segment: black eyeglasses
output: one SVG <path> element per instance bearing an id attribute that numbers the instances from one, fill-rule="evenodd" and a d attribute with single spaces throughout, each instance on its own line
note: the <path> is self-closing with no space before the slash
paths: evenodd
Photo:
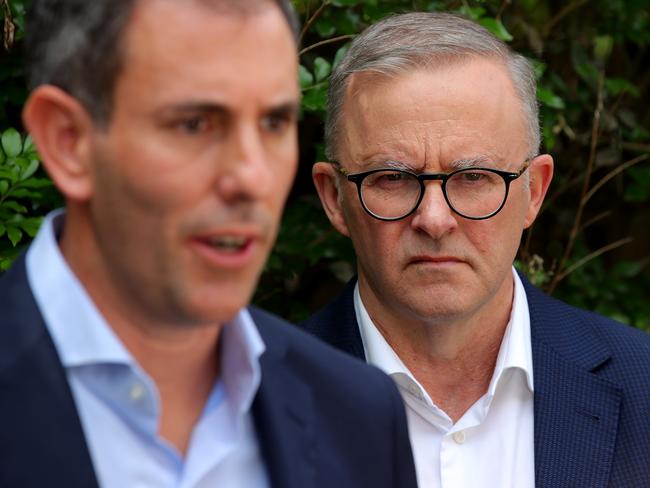
<path id="1" fill-rule="evenodd" d="M 476 167 L 464 168 L 448 173 L 426 173 L 418 174 L 405 170 L 386 168 L 375 169 L 360 173 L 350 174 L 337 163 L 333 163 L 338 171 L 357 185 L 359 198 L 365 211 L 374 218 L 385 221 L 393 221 L 403 219 L 415 212 L 423 198 L 425 190 L 424 182 L 428 180 L 440 180 L 444 197 L 451 210 L 466 219 L 481 220 L 495 216 L 503 207 L 507 199 L 510 183 L 520 177 L 529 168 L 530 160 L 526 160 L 522 168 L 516 172 L 508 172 L 490 168 Z"/>

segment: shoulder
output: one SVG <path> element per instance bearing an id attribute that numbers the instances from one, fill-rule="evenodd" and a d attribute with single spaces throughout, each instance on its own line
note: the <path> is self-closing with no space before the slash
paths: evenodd
<path id="1" fill-rule="evenodd" d="M 377 368 L 340 350 L 305 332 L 298 327 L 256 307 L 250 307 L 250 312 L 268 348 L 274 348 L 280 353 L 287 366 L 295 371 L 313 386 L 317 394 L 333 391 L 346 396 L 350 400 L 357 399 L 362 400 L 374 398 L 378 395 L 400 397 L 391 379 Z"/>
<path id="2" fill-rule="evenodd" d="M 586 353 L 597 350 L 606 350 L 609 358 L 603 367 L 603 371 L 628 380 L 642 379 L 639 375 L 650 376 L 650 334 L 596 313 L 577 308 L 547 295 L 529 283 L 524 281 L 529 305 L 533 340 L 537 339 L 552 345 L 556 350 L 573 351 Z"/>
<path id="3" fill-rule="evenodd" d="M 331 327 L 332 323 L 339 323 L 342 321 L 349 321 L 353 320 L 356 326 L 356 322 L 354 304 L 354 291 L 357 280 L 354 278 L 349 281 L 338 295 L 321 309 L 304 321 L 299 324 L 299 327 L 310 332 L 320 337 L 327 335 Z"/>

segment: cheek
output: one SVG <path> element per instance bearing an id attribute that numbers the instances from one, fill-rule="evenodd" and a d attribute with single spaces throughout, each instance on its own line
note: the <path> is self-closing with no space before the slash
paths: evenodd
<path id="1" fill-rule="evenodd" d="M 130 152 L 119 155 L 113 161 L 119 161 L 117 171 L 116 179 L 119 179 L 119 190 L 127 197 L 137 205 L 148 211 L 165 211 L 190 206 L 211 192 L 213 185 L 213 165 L 204 164 L 199 160 L 183 160 L 172 153 L 144 148 L 134 149 Z"/>

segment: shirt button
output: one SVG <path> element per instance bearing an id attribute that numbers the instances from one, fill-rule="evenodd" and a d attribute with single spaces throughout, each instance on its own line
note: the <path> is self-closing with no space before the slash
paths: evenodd
<path id="1" fill-rule="evenodd" d="M 138 384 L 135 384 L 130 388 L 129 395 L 132 401 L 137 401 L 144 397 L 145 393 L 145 390 L 142 384 L 136 383 Z"/>
<path id="2" fill-rule="evenodd" d="M 466 439 L 465 432 L 461 430 L 456 432 L 452 434 L 452 436 L 454 440 L 457 444 L 462 444 L 464 443 Z"/>

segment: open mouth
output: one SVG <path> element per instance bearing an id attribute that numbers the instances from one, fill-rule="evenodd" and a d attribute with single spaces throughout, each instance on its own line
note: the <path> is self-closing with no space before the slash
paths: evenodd
<path id="1" fill-rule="evenodd" d="M 236 253 L 244 250 L 249 241 L 248 238 L 241 236 L 233 236 L 223 235 L 209 238 L 202 240 L 204 242 L 220 252 L 229 253 Z"/>

